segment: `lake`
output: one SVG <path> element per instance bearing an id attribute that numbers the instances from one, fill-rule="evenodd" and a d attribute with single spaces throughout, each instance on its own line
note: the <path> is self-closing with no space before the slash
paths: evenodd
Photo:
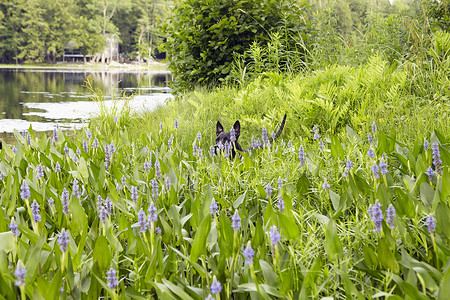
<path id="1" fill-rule="evenodd" d="M 83 121 L 95 116 L 99 111 L 98 103 L 91 99 L 92 93 L 86 86 L 86 79 L 91 80 L 93 87 L 104 95 L 106 107 L 113 105 L 112 95 L 119 96 L 123 95 L 132 96 L 131 106 L 134 111 L 141 111 L 154 109 L 158 105 L 163 104 L 167 99 L 172 97 L 168 84 L 171 79 L 170 72 L 166 71 L 81 70 L 15 69 L 0 69 L 0 135 L 7 140 L 15 129 L 22 131 L 28 129 L 31 123 L 34 131 L 51 131 L 57 124 L 64 129 L 76 129 L 81 127 Z M 119 106 L 122 101 L 117 101 Z"/>

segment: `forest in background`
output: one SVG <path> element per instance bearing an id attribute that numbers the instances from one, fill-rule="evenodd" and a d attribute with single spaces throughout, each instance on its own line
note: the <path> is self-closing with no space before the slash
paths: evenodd
<path id="1" fill-rule="evenodd" d="M 0 0 L 0 63 L 54 63 L 62 57 L 63 52 L 69 41 L 74 41 L 74 47 L 81 49 L 83 54 L 95 54 L 102 51 L 106 44 L 105 34 L 117 34 L 120 42 L 120 53 L 132 59 L 140 59 L 157 56 L 162 51 L 160 46 L 167 35 L 160 30 L 166 23 L 167 17 L 173 9 L 182 5 L 183 1 L 161 0 L 79 0 L 75 1 L 67 0 L 48 1 L 44 0 Z M 355 0 L 311 0 L 307 1 L 288 1 L 301 7 L 304 11 L 294 16 L 301 24 L 300 28 L 306 31 L 314 28 L 314 17 L 317 11 L 328 12 L 333 15 L 333 19 L 339 20 L 339 26 L 341 31 L 346 34 L 363 30 L 374 13 L 380 13 L 385 15 L 397 14 L 410 8 L 413 2 L 408 0 L 397 0 L 391 5 L 388 0 L 377 1 Z M 228 1 L 221 1 L 227 6 Z M 200 3 L 203 1 L 192 1 Z"/>

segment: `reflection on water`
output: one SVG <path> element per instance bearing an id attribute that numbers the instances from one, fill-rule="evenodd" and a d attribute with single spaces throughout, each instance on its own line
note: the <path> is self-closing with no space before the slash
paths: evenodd
<path id="1" fill-rule="evenodd" d="M 149 109 L 171 97 L 168 82 L 172 79 L 169 71 L 122 71 L 118 70 L 106 71 L 66 70 L 48 70 L 0 69 L 0 132 L 11 132 L 15 129 L 21 130 L 28 128 L 31 123 L 35 130 L 50 130 L 58 123 L 70 126 L 81 123 L 81 119 L 89 118 L 90 113 L 96 113 L 97 105 L 90 99 L 91 93 L 85 86 L 85 78 L 91 78 L 95 90 L 100 90 L 106 99 L 111 99 L 112 94 L 139 95 L 132 100 L 135 110 Z"/>

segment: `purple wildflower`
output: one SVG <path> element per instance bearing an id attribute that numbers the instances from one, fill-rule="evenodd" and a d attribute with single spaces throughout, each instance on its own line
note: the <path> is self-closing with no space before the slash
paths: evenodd
<path id="1" fill-rule="evenodd" d="M 61 167 L 59 163 L 60 162 L 56 162 L 55 167 L 55 172 L 57 172 L 57 173 L 61 171 Z"/>
<path id="2" fill-rule="evenodd" d="M 14 216 L 11 220 L 11 223 L 9 225 L 9 229 L 10 229 L 12 234 L 15 239 L 20 233 L 18 229 L 18 225 L 15 221 Z"/>
<path id="3" fill-rule="evenodd" d="M 75 163 L 78 162 L 78 157 L 76 155 L 72 158 Z"/>
<path id="4" fill-rule="evenodd" d="M 114 144 L 112 141 L 110 145 L 110 150 L 111 154 L 115 153 L 116 149 Z"/>
<path id="5" fill-rule="evenodd" d="M 66 252 L 67 250 L 67 246 L 69 242 L 69 235 L 68 231 L 67 231 L 63 228 L 58 236 L 58 244 L 60 245 L 60 249 L 62 252 Z"/>
<path id="6" fill-rule="evenodd" d="M 283 181 L 280 176 L 279 179 L 277 181 L 278 189 L 280 190 L 282 188 L 283 184 Z"/>
<path id="7" fill-rule="evenodd" d="M 253 259 L 255 252 L 251 246 L 251 245 L 250 241 L 249 241 L 246 248 L 244 249 L 243 254 L 245 258 L 245 264 L 251 265 L 253 263 Z"/>
<path id="8" fill-rule="evenodd" d="M 429 215 L 426 220 L 426 225 L 428 230 L 430 234 L 433 234 L 435 232 L 436 224 L 436 219 L 431 215 Z"/>
<path id="9" fill-rule="evenodd" d="M 152 182 L 152 191 L 153 197 L 156 201 L 157 196 L 158 198 L 159 190 L 158 181 L 155 179 L 153 179 Z"/>
<path id="10" fill-rule="evenodd" d="M 179 126 L 178 121 L 179 120 L 175 119 L 174 123 L 174 127 L 176 130 Z"/>
<path id="11" fill-rule="evenodd" d="M 283 211 L 285 207 L 283 197 L 280 195 L 278 199 L 278 207 L 280 211 L 280 212 L 284 212 Z"/>
<path id="12" fill-rule="evenodd" d="M 426 173 L 428 176 L 429 181 L 432 181 L 434 171 L 432 167 L 428 167 L 427 171 L 426 172 Z"/>
<path id="13" fill-rule="evenodd" d="M 81 150 L 78 148 L 77 147 L 76 154 L 79 155 L 81 154 Z"/>
<path id="14" fill-rule="evenodd" d="M 218 211 L 218 206 L 214 199 L 213 199 L 210 205 L 210 211 L 211 215 L 215 215 Z"/>
<path id="15" fill-rule="evenodd" d="M 375 162 L 371 167 L 371 169 L 375 178 L 378 179 L 379 177 L 379 168 L 377 164 Z"/>
<path id="16" fill-rule="evenodd" d="M 26 269 L 21 262 L 19 262 L 14 273 L 17 279 L 15 282 L 15 286 L 17 286 L 21 287 L 25 286 L 25 276 L 27 271 Z"/>
<path id="17" fill-rule="evenodd" d="M 369 143 L 373 141 L 373 136 L 370 134 L 368 134 L 368 141 Z"/>
<path id="18" fill-rule="evenodd" d="M 136 186 L 131 186 L 131 198 L 135 204 L 136 202 L 137 204 L 137 200 L 139 196 L 138 195 L 138 191 Z"/>
<path id="19" fill-rule="evenodd" d="M 122 186 L 123 185 L 127 184 L 126 183 L 126 177 L 123 175 L 121 179 Z"/>
<path id="20" fill-rule="evenodd" d="M 145 232 L 146 230 L 146 225 L 145 214 L 143 210 L 142 211 L 142 207 L 138 213 L 138 223 L 140 228 L 140 232 Z"/>
<path id="21" fill-rule="evenodd" d="M 198 142 L 200 143 L 201 141 L 201 134 L 199 130 L 196 137 Z"/>
<path id="22" fill-rule="evenodd" d="M 114 122 L 118 122 L 118 117 L 114 117 Z"/>
<path id="23" fill-rule="evenodd" d="M 272 192 L 272 188 L 270 184 L 271 183 L 268 183 L 265 188 L 266 196 L 266 197 L 268 200 L 271 196 Z"/>
<path id="24" fill-rule="evenodd" d="M 379 164 L 380 173 L 383 175 L 387 174 L 388 173 L 387 164 L 383 159 L 382 159 Z"/>
<path id="25" fill-rule="evenodd" d="M 214 294 L 219 294 L 221 292 L 222 288 L 221 283 L 218 281 L 217 280 L 215 275 L 213 278 L 213 281 L 210 287 L 211 293 L 211 294 L 216 295 Z"/>
<path id="26" fill-rule="evenodd" d="M 435 141 L 432 145 L 433 160 L 433 164 L 435 168 L 436 173 L 438 174 L 442 174 L 442 171 L 441 166 L 442 162 L 440 158 L 439 144 L 436 142 Z"/>
<path id="27" fill-rule="evenodd" d="M 55 203 L 54 205 L 54 199 L 53 198 L 49 198 L 48 203 L 48 204 L 50 207 L 54 207 Z"/>
<path id="28" fill-rule="evenodd" d="M 86 135 L 86 137 L 89 141 L 92 137 L 92 135 L 90 131 L 88 130 L 90 129 L 86 129 L 85 133 Z"/>
<path id="29" fill-rule="evenodd" d="M 100 220 L 104 223 L 106 222 L 106 211 L 103 205 L 100 208 L 99 212 L 99 216 Z"/>
<path id="30" fill-rule="evenodd" d="M 84 152 L 88 152 L 89 151 L 88 142 L 85 140 L 83 140 L 83 148 Z"/>
<path id="31" fill-rule="evenodd" d="M 239 215 L 237 210 L 236 210 L 234 215 L 231 217 L 232 223 L 231 228 L 232 226 L 233 230 L 238 231 L 241 226 L 241 219 Z"/>
<path id="32" fill-rule="evenodd" d="M 346 163 L 346 167 L 348 170 L 352 170 L 351 169 L 353 166 L 354 165 L 352 161 L 350 160 L 349 159 Z"/>
<path id="33" fill-rule="evenodd" d="M 329 183 L 326 181 L 325 181 L 322 186 L 322 187 L 324 190 L 328 190 L 330 187 Z"/>
<path id="34" fill-rule="evenodd" d="M 98 195 L 97 200 L 97 208 L 100 212 L 100 210 L 103 204 L 103 197 L 102 199 L 101 195 Z"/>
<path id="35" fill-rule="evenodd" d="M 264 127 L 263 126 L 262 133 L 262 139 L 264 146 L 269 147 L 270 147 L 269 139 L 268 138 L 267 129 Z"/>
<path id="36" fill-rule="evenodd" d="M 251 148 L 256 148 L 256 145 L 254 137 L 252 135 L 251 142 Z"/>
<path id="37" fill-rule="evenodd" d="M 79 189 L 78 180 L 76 179 L 75 178 L 73 182 L 72 185 L 73 183 L 73 188 L 72 195 L 76 196 L 78 200 L 79 198 L 80 200 L 80 196 Z"/>
<path id="38" fill-rule="evenodd" d="M 64 146 L 64 148 L 63 148 L 66 156 L 67 155 L 69 154 L 69 148 L 66 146 L 68 145 Z"/>
<path id="39" fill-rule="evenodd" d="M 320 140 L 319 142 L 319 146 L 320 150 L 323 150 L 324 146 L 323 140 Z"/>
<path id="40" fill-rule="evenodd" d="M 64 189 L 61 196 L 61 200 L 63 207 L 63 209 L 62 210 L 65 215 L 68 215 L 69 211 L 69 204 L 68 200 L 69 194 L 68 190 L 65 187 Z"/>
<path id="41" fill-rule="evenodd" d="M 31 194 L 29 186 L 25 183 L 27 182 L 23 182 L 23 183 L 20 188 L 21 192 L 20 194 L 22 199 L 24 200 L 32 196 L 31 195 Z"/>
<path id="42" fill-rule="evenodd" d="M 17 148 L 14 146 L 12 149 L 13 154 L 15 154 L 17 152 Z"/>
<path id="43" fill-rule="evenodd" d="M 423 144 L 425 152 L 426 151 L 428 151 L 429 144 L 427 140 L 425 140 Z"/>
<path id="44" fill-rule="evenodd" d="M 40 222 L 41 220 L 41 216 L 39 210 L 40 205 L 39 204 L 35 199 L 31 205 L 31 206 L 32 215 L 34 222 Z"/>
<path id="45" fill-rule="evenodd" d="M 163 128 L 163 124 L 164 123 L 160 122 L 160 130 L 164 129 Z"/>
<path id="46" fill-rule="evenodd" d="M 391 203 L 387 209 L 386 214 L 386 221 L 389 226 L 391 229 L 395 228 L 394 223 L 394 218 L 396 215 L 396 211 L 393 205 Z"/>
<path id="47" fill-rule="evenodd" d="M 55 143 L 59 141 L 58 140 L 57 130 L 55 127 L 53 130 L 53 140 Z"/>
<path id="48" fill-rule="evenodd" d="M 30 145 L 31 145 L 31 135 L 29 134 L 27 134 L 27 144 Z"/>
<path id="49" fill-rule="evenodd" d="M 166 178 L 165 183 L 166 190 L 169 191 L 171 186 L 171 182 L 170 178 Z"/>
<path id="50" fill-rule="evenodd" d="M 274 246 L 279 242 L 281 241 L 281 236 L 277 229 L 278 228 L 274 225 L 270 227 L 269 236 L 271 240 L 271 245 Z"/>
<path id="51" fill-rule="evenodd" d="M 150 163 L 147 161 L 145 161 L 144 164 L 144 169 L 148 174 L 149 170 L 150 172 L 151 162 Z"/>
<path id="52" fill-rule="evenodd" d="M 25 130 L 23 130 L 22 133 L 23 138 L 25 139 L 26 137 L 27 131 Z"/>
<path id="53" fill-rule="evenodd" d="M 161 172 L 159 160 L 156 160 L 155 163 L 154 167 L 155 169 L 155 175 L 158 179 L 161 178 Z"/>
<path id="54" fill-rule="evenodd" d="M 97 138 L 95 138 L 92 144 L 92 148 L 95 149 L 99 147 L 99 142 Z"/>
<path id="55" fill-rule="evenodd" d="M 148 209 L 149 214 L 148 217 L 149 221 L 154 222 L 156 222 L 158 219 L 157 210 L 154 204 L 152 203 L 151 203 Z"/>
<path id="56" fill-rule="evenodd" d="M 36 176 L 38 180 L 39 180 L 39 179 L 44 177 L 44 173 L 42 165 L 41 166 L 40 164 L 36 166 Z"/>
<path id="57" fill-rule="evenodd" d="M 3 172 L 0 172 L 0 180 L 2 180 L 3 181 L 6 176 Z"/>
<path id="58" fill-rule="evenodd" d="M 381 209 L 381 205 L 377 199 L 375 203 L 375 204 L 369 206 L 368 211 L 370 219 L 374 222 L 375 227 L 373 231 L 376 232 L 380 232 L 383 218 L 382 210 Z"/>
<path id="59" fill-rule="evenodd" d="M 299 151 L 299 156 L 298 156 L 300 161 L 300 165 L 303 166 L 304 166 L 305 162 L 305 157 L 304 150 L 303 146 L 300 146 Z"/>
<path id="60" fill-rule="evenodd" d="M 105 147 L 105 165 L 107 170 L 108 170 L 111 163 L 111 157 L 110 148 L 107 144 Z"/>
<path id="61" fill-rule="evenodd" d="M 117 270 L 110 268 L 106 273 L 107 285 L 109 288 L 114 289 L 116 288 L 118 284 L 117 275 Z"/>
<path id="62" fill-rule="evenodd" d="M 372 126 L 372 133 L 376 133 L 377 131 L 377 127 L 375 123 L 373 123 Z"/>
<path id="63" fill-rule="evenodd" d="M 210 157 L 214 157 L 215 155 L 215 147 L 214 146 L 210 146 L 209 151 Z"/>
<path id="64" fill-rule="evenodd" d="M 105 205 L 106 213 L 109 215 L 111 215 L 112 211 L 112 202 L 110 198 L 108 196 L 105 200 Z"/>
<path id="65" fill-rule="evenodd" d="M 372 148 L 370 147 L 367 153 L 367 155 L 371 158 L 375 157 L 374 156 L 374 152 Z"/>

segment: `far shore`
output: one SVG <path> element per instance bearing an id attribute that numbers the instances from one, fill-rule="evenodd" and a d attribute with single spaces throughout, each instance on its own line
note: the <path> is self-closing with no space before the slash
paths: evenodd
<path id="1" fill-rule="evenodd" d="M 0 69 L 47 69 L 64 70 L 68 69 L 72 70 L 76 69 L 83 70 L 134 70 L 138 71 L 157 70 L 168 70 L 166 63 L 158 61 L 153 61 L 149 63 L 137 64 L 118 63 L 116 62 L 109 64 L 96 63 L 98 64 L 90 63 L 68 63 L 46 64 L 45 63 L 39 64 L 0 64 Z"/>

